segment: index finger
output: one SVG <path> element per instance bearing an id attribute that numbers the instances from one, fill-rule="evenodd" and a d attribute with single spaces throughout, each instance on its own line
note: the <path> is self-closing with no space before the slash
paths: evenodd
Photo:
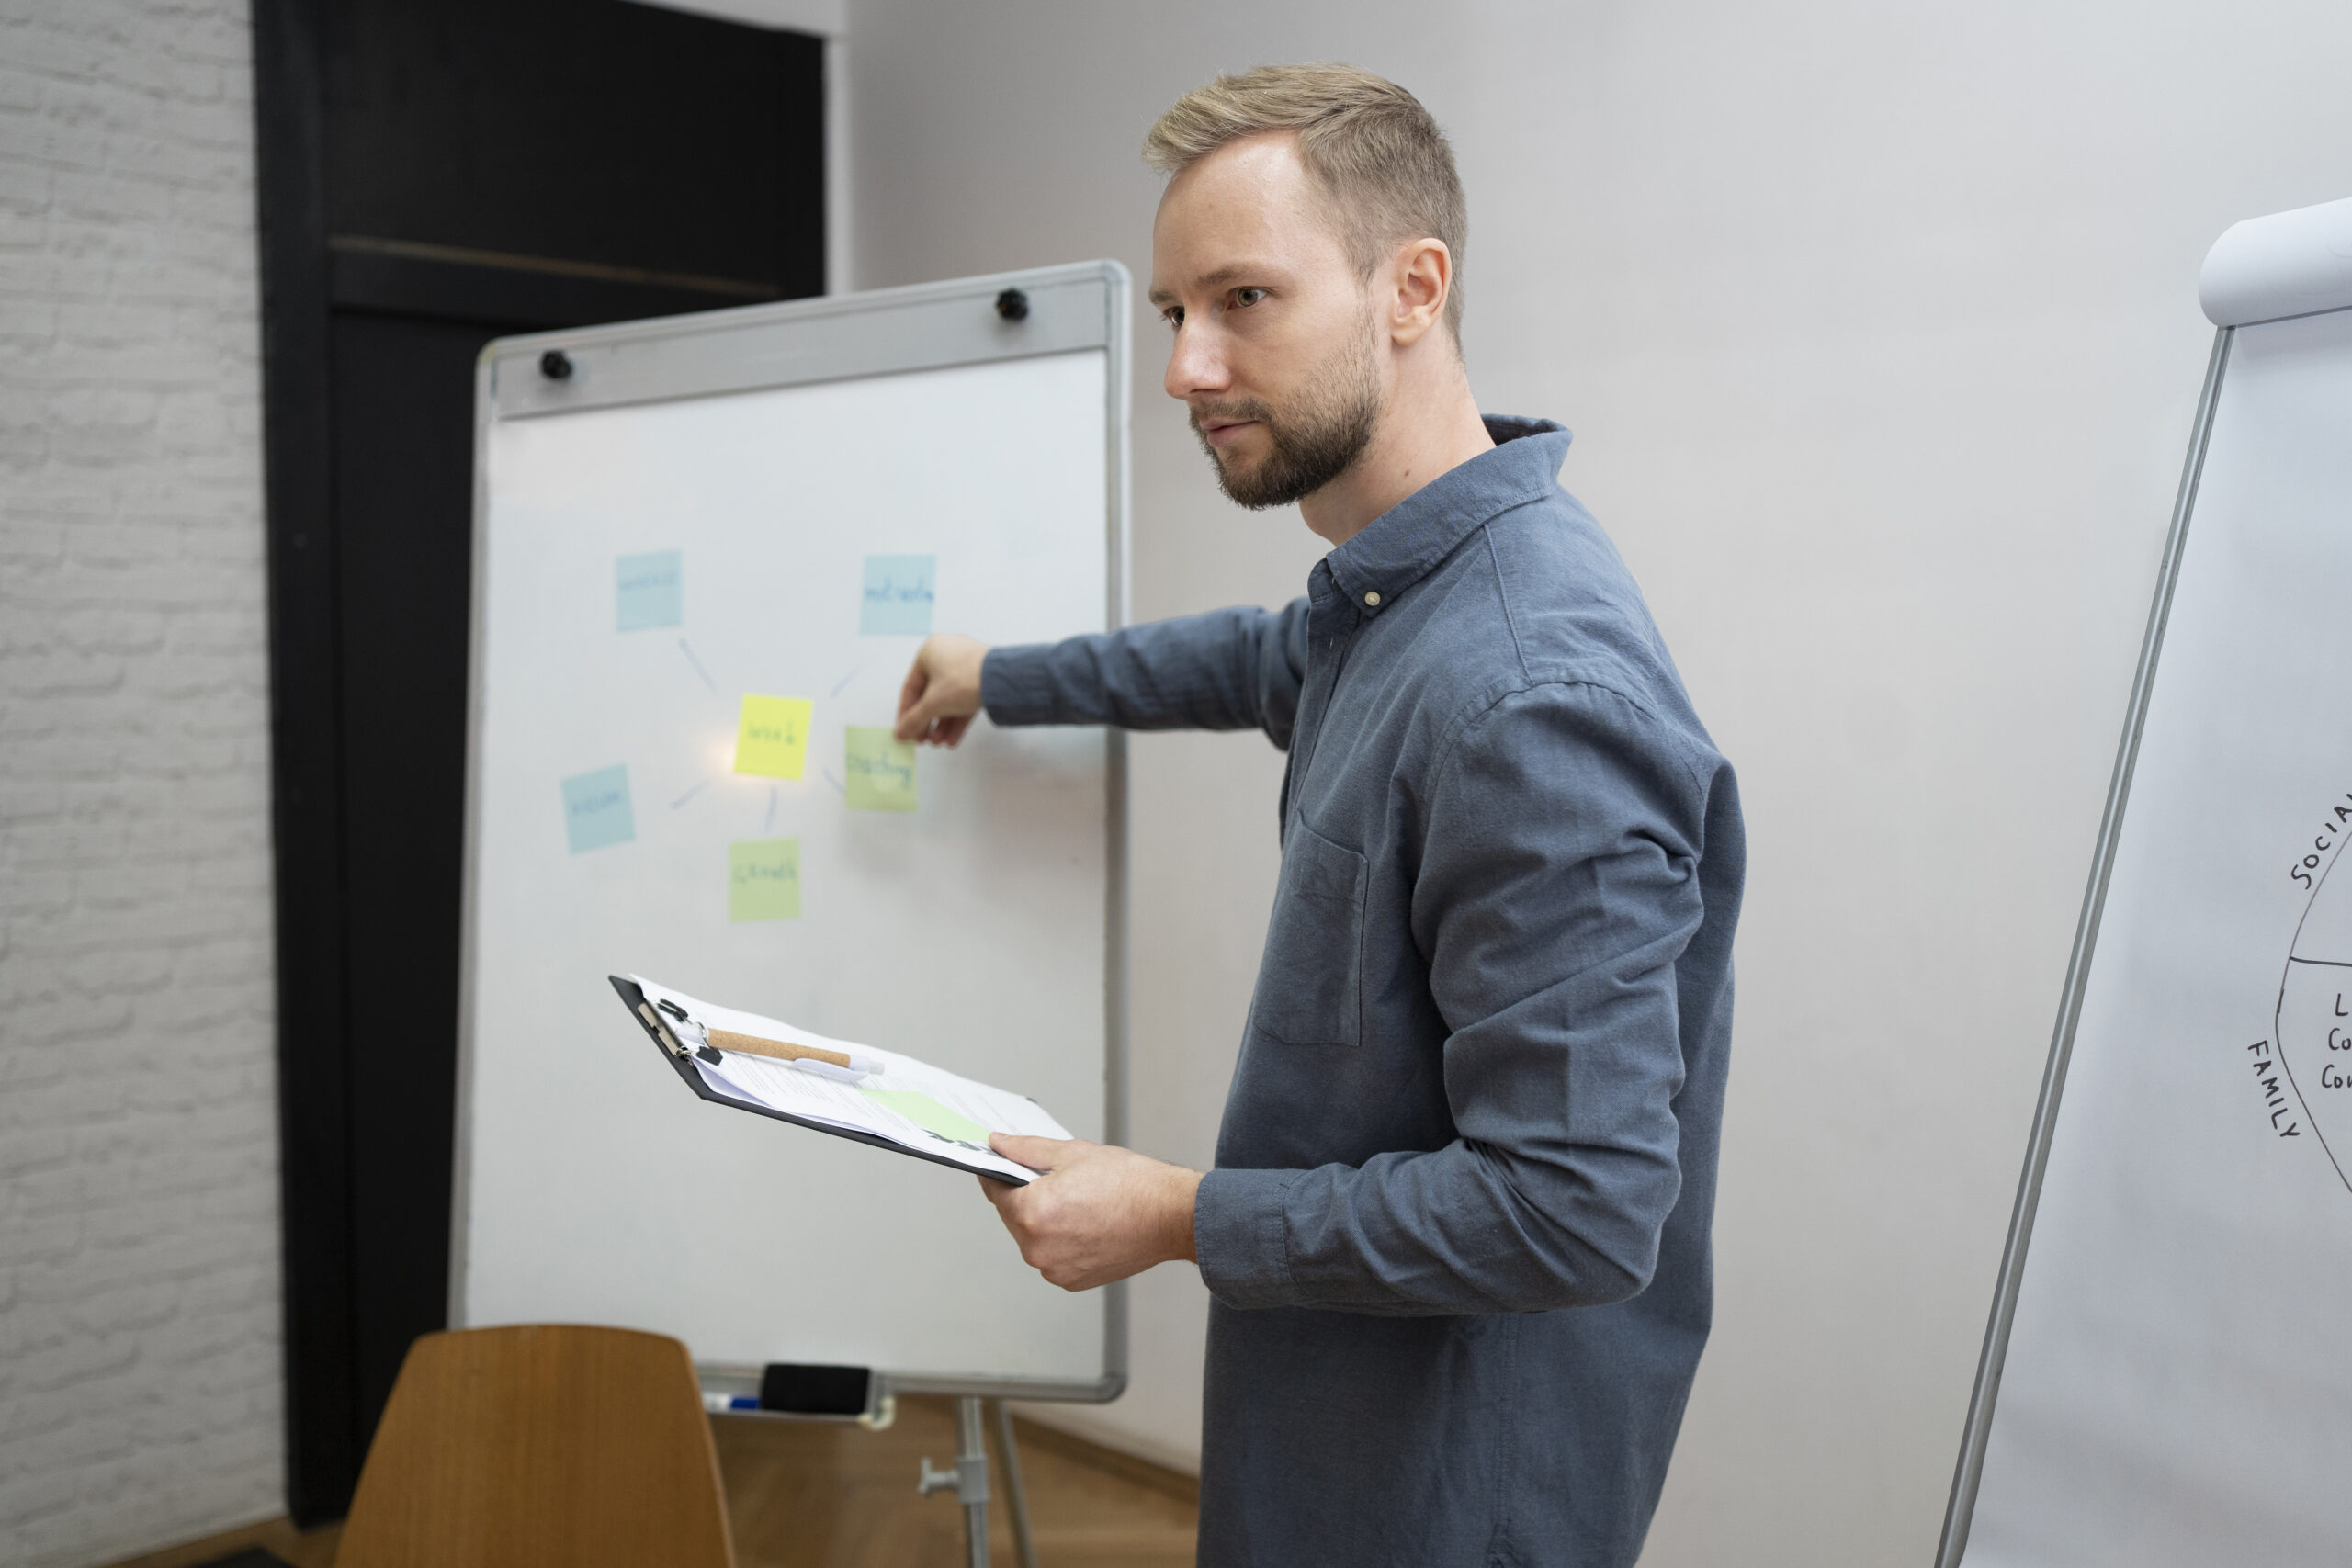
<path id="1" fill-rule="evenodd" d="M 898 716 L 901 717 L 919 701 L 930 682 L 919 651 L 902 682 L 898 706 Z"/>

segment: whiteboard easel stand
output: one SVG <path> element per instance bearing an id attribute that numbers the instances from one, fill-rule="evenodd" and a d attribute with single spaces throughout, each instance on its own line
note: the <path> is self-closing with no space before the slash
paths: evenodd
<path id="1" fill-rule="evenodd" d="M 469 740 L 478 756 L 483 722 L 488 434 L 493 421 L 628 404 L 647 404 L 1095 349 L 1105 355 L 1105 628 L 1125 625 L 1127 615 L 1129 276 L 1121 265 L 1107 260 L 865 293 L 502 339 L 485 348 L 477 365 L 476 528 Z M 953 1487 L 965 1509 L 967 1562 L 977 1568 L 989 1564 L 987 1417 L 993 1416 L 1020 1563 L 1036 1568 L 1008 1397 L 1102 1403 L 1125 1391 L 1129 1345 L 1126 1283 L 1104 1286 L 1101 1372 L 1093 1377 L 978 1377 L 872 1369 L 866 1410 L 853 1416 L 743 1411 L 785 1419 L 852 1419 L 873 1429 L 889 1425 L 898 1393 L 941 1394 L 956 1400 L 960 1445 L 952 1472 L 920 1466 L 920 1495 Z M 1125 1144 L 1127 1091 L 1126 749 L 1123 731 L 1106 732 L 1102 1140 Z M 464 938 L 461 949 L 460 1077 L 452 1222 L 451 1322 L 465 1322 L 471 1144 L 481 776 L 469 768 Z M 762 1368 L 704 1363 L 696 1371 L 707 1392 L 739 1393 L 759 1386 Z M 723 339 L 729 352 L 715 362 L 710 344 Z"/>
<path id="2" fill-rule="evenodd" d="M 983 1424 L 983 1400 L 969 1395 L 957 1400 L 959 1450 L 954 1470 L 933 1470 L 927 1457 L 919 1462 L 918 1495 L 926 1495 L 953 1487 L 964 1509 L 967 1568 L 989 1568 L 987 1514 L 989 1498 L 987 1450 Z M 993 1422 L 1005 1474 L 1007 1498 L 1020 1568 L 1038 1568 L 1030 1529 L 1023 1485 L 1009 1408 L 1001 1398 L 985 1401 Z"/>
<path id="3" fill-rule="evenodd" d="M 1935 1568 L 1958 1568 L 1965 1551 L 2034 1221 L 2107 895 L 2130 791 L 2234 328 L 2218 328 L 2193 423 L 2192 434 L 2127 708 L 2127 717 L 2099 827 L 2093 864 L 2062 992 L 2062 1001 L 2039 1098 L 1977 1374 L 1972 1391 L 1962 1445 L 1938 1550 Z"/>
<path id="4" fill-rule="evenodd" d="M 953 1488 L 965 1512 L 967 1568 L 989 1568 L 987 1508 L 989 1498 L 988 1433 L 992 1427 L 1019 1568 L 1038 1568 L 1015 1432 L 1008 1403 L 1003 1398 L 957 1397 L 958 1449 L 953 1468 L 935 1470 L 927 1456 L 919 1461 L 917 1495 L 924 1496 Z M 875 1431 L 889 1427 L 896 1420 L 896 1401 L 888 1380 L 876 1373 L 869 1382 L 865 1410 L 854 1415 L 731 1407 L 722 1413 L 737 1418 L 853 1423 Z M 758 1370 L 697 1369 L 705 1391 L 727 1397 L 752 1395 L 763 1382 Z"/>

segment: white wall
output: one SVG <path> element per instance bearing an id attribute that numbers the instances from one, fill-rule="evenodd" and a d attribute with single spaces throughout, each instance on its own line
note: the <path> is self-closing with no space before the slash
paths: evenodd
<path id="1" fill-rule="evenodd" d="M 858 0 L 852 6 L 860 284 L 868 287 L 1110 254 L 1147 276 L 1154 185 L 1134 151 L 1158 108 L 1215 71 L 1271 60 L 1349 58 L 1414 87 L 1455 137 L 1472 201 L 1467 352 L 1486 407 L 1556 417 L 1579 432 L 1564 476 L 1621 542 L 1746 793 L 1753 855 L 1720 1213 L 1718 1320 L 1646 1562 L 1815 1565 L 1926 1560 L 1932 1551 L 2122 705 L 2211 333 L 2192 298 L 2202 249 L 2233 219 L 2352 193 L 2352 8 L 2310 0 L 2213 3 L 1737 4 L 1193 4 Z M 1251 737 L 1144 738 L 1137 745 L 1136 1142 L 1196 1164 L 1208 1157 L 1272 884 L 1275 754 Z M 1159 381 L 1158 327 L 1138 312 L 1136 606 L 1143 616 L 1295 594 L 1317 551 L 1293 514 L 1245 515 L 1224 504 Z M 1195 1452 L 1202 1291 L 1190 1273 L 1163 1268 L 1139 1287 L 1136 1391 L 1087 1425 L 1163 1459 Z"/>
<path id="2" fill-rule="evenodd" d="M 11 0 L 0 8 L 0 1561 L 28 1565 L 92 1563 L 282 1511 L 266 685 L 249 40 L 243 0 Z"/>

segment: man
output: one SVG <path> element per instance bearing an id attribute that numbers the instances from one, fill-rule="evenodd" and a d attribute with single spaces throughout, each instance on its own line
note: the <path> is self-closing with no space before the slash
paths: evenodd
<path id="1" fill-rule="evenodd" d="M 1253 509 L 1294 502 L 1331 549 L 1284 610 L 1231 609 L 1028 649 L 931 637 L 905 683 L 898 734 L 953 746 L 983 707 L 995 722 L 1260 728 L 1286 751 L 1280 885 L 1214 1168 L 1204 1176 L 1114 1147 L 999 1136 L 1001 1152 L 1046 1174 L 1022 1190 L 983 1183 L 1027 1259 L 1057 1285 L 1084 1290 L 1172 1259 L 1196 1260 L 1211 1293 L 1200 1552 L 1204 1564 L 1631 1564 L 1641 1549 L 1710 1320 L 1709 1233 L 1731 1013 L 1730 953 L 1745 861 L 1734 777 L 1694 715 L 1636 588 L 1598 525 L 1555 482 L 1569 434 L 1545 421 L 1479 418 L 1457 347 L 1464 208 L 1450 150 L 1422 106 L 1393 84 L 1344 66 L 1252 70 L 1189 94 L 1154 125 L 1145 155 L 1170 176 L 1154 224 L 1152 298 L 1174 333 L 1167 376 L 1233 501 Z"/>

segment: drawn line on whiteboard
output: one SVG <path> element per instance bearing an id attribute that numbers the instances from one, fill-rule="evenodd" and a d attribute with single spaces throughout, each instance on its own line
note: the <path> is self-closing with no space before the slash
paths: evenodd
<path id="1" fill-rule="evenodd" d="M 778 798 L 778 791 L 776 786 L 772 785 L 763 837 L 772 837 Z"/>
<path id="2" fill-rule="evenodd" d="M 707 786 L 710 781 L 707 779 L 693 786 L 672 803 L 670 808 L 674 811 L 682 807 Z"/>
<path id="3" fill-rule="evenodd" d="M 861 673 L 868 666 L 862 664 L 854 670 L 832 688 L 829 695 L 837 698 L 844 688 Z"/>
<path id="4" fill-rule="evenodd" d="M 2314 964 L 2326 966 L 2352 968 L 2352 963 L 2303 958 L 2290 955 L 2289 963 L 2293 964 Z"/>
<path id="5" fill-rule="evenodd" d="M 825 780 L 837 793 L 845 796 L 845 786 L 842 782 L 834 777 L 829 767 L 820 770 L 821 773 Z"/>
<path id="6" fill-rule="evenodd" d="M 715 696 L 718 693 L 718 687 L 699 660 L 693 653 L 685 639 L 680 638 L 678 645 L 692 667 Z"/>

